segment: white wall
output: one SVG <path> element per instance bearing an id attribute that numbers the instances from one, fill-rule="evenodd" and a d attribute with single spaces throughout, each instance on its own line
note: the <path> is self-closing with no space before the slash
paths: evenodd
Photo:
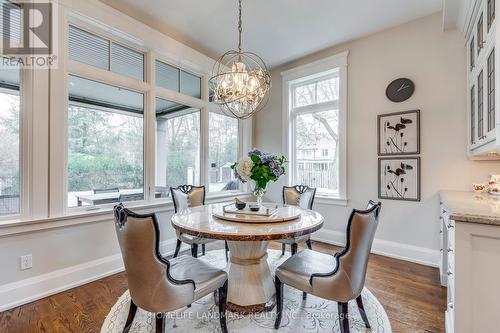
<path id="1" fill-rule="evenodd" d="M 348 207 L 318 204 L 314 207 L 325 215 L 326 222 L 324 228 L 316 236 L 323 240 L 337 242 L 342 240 L 348 216 L 353 207 L 364 207 L 368 200 L 377 198 L 377 114 L 416 109 L 421 109 L 422 126 L 422 199 L 421 203 L 383 200 L 382 214 L 374 246 L 375 251 L 436 265 L 439 252 L 438 191 L 442 189 L 469 190 L 471 182 L 485 182 L 490 173 L 500 173 L 500 162 L 472 162 L 466 158 L 466 84 L 465 43 L 460 33 L 456 31 L 442 32 L 442 14 L 436 14 L 397 27 L 317 53 L 281 67 L 274 70 L 270 102 L 266 108 L 257 115 L 254 125 L 254 135 L 256 146 L 265 150 L 287 153 L 282 151 L 282 85 L 280 72 L 349 49 L 348 84 L 348 167 Z M 413 80 L 416 86 L 415 94 L 407 101 L 398 104 L 390 102 L 385 96 L 385 89 L 388 83 L 399 77 L 407 77 Z M 280 200 L 280 184 L 272 184 L 269 196 L 274 200 Z"/>

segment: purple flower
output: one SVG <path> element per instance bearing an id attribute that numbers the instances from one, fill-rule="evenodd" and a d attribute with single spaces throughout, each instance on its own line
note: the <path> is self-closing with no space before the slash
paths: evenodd
<path id="1" fill-rule="evenodd" d="M 261 156 L 262 154 L 262 153 L 259 149 L 255 148 L 253 148 L 250 152 L 249 150 L 248 156 L 251 157 L 253 155 Z"/>
<path id="2" fill-rule="evenodd" d="M 272 154 L 263 154 L 261 157 L 262 164 L 263 163 L 270 163 L 277 160 L 277 156 Z"/>

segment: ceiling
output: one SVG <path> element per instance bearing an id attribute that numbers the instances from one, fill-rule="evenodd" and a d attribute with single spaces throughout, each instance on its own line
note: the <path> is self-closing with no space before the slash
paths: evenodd
<path id="1" fill-rule="evenodd" d="M 422 17 L 441 11 L 443 7 L 443 0 L 245 0 L 243 4 L 243 49 L 257 53 L 272 68 L 326 48 Z M 237 47 L 237 0 L 140 0 L 100 0 L 133 17 L 215 59 L 226 51 Z"/>

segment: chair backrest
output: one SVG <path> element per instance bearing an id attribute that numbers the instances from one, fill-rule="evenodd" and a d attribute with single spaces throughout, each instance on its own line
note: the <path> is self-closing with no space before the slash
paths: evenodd
<path id="1" fill-rule="evenodd" d="M 304 209 L 312 209 L 316 192 L 316 188 L 313 188 L 306 185 L 297 185 L 293 186 L 283 186 L 283 203 L 287 205 L 291 205 L 298 206 Z"/>
<path id="2" fill-rule="evenodd" d="M 205 186 L 180 185 L 176 188 L 171 187 L 170 189 L 172 198 L 174 205 L 174 210 L 176 213 L 180 210 L 185 209 L 191 207 L 195 207 L 200 206 L 205 204 Z"/>
<path id="3" fill-rule="evenodd" d="M 175 310 L 193 302 L 195 285 L 192 280 L 177 280 L 170 276 L 170 263 L 159 254 L 159 228 L 155 214 L 143 215 L 136 214 L 125 208 L 121 204 L 114 207 L 116 232 L 122 255 L 127 275 L 128 285 L 131 297 L 134 303 L 141 308 L 150 312 L 165 312 Z"/>
<path id="4" fill-rule="evenodd" d="M 365 283 L 366 272 L 370 252 L 377 227 L 381 207 L 381 203 L 374 203 L 372 200 L 368 205 L 368 210 L 353 210 L 350 216 L 347 228 L 347 236 L 346 245 L 343 251 L 335 255 L 337 265 L 330 278 L 324 279 L 314 279 L 314 288 L 322 290 L 321 292 L 331 296 L 331 298 L 341 302 L 346 302 L 356 298 L 360 295 Z"/>
<path id="5" fill-rule="evenodd" d="M 144 194 L 142 193 L 131 193 L 129 194 L 120 194 L 119 198 L 119 202 L 133 201 L 137 201 L 144 200 Z"/>
<path id="6" fill-rule="evenodd" d="M 93 189 L 93 193 L 96 194 L 110 193 L 114 193 L 119 192 L 119 188 L 106 188 L 102 189 Z"/>

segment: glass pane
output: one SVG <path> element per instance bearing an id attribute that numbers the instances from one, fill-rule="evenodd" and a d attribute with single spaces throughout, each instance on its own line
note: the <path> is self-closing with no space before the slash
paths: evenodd
<path id="1" fill-rule="evenodd" d="M 144 54 L 112 42 L 111 59 L 111 71 L 123 75 L 142 81 L 144 80 Z"/>
<path id="2" fill-rule="evenodd" d="M 477 100 L 477 128 L 478 136 L 479 140 L 483 139 L 484 129 L 484 119 L 483 98 L 483 73 L 482 69 L 478 76 L 477 83 L 477 95 L 478 93 Z"/>
<path id="3" fill-rule="evenodd" d="M 17 4 L 4 0 L 0 0 L 0 16 L 2 20 L 0 24 L 0 37 L 10 41 L 14 45 L 21 45 L 22 23 L 22 15 L 21 6 Z"/>
<path id="4" fill-rule="evenodd" d="M 294 88 L 294 107 L 299 107 L 314 104 L 315 102 L 315 89 L 316 85 L 317 84 L 314 83 L 300 86 Z"/>
<path id="5" fill-rule="evenodd" d="M 479 54 L 481 50 L 483 47 L 484 42 L 483 37 L 483 15 L 482 13 L 477 24 L 477 53 Z"/>
<path id="6" fill-rule="evenodd" d="M 475 87 L 474 85 L 471 89 L 470 102 L 470 114 L 471 120 L 470 124 L 471 126 L 471 130 L 470 134 L 471 134 L 470 140 L 471 144 L 475 144 L 475 139 L 476 135 L 475 133 L 476 129 L 475 125 Z"/>
<path id="7" fill-rule="evenodd" d="M 201 78 L 199 77 L 183 71 L 181 71 L 181 93 L 197 98 L 201 98 Z"/>
<path id="8" fill-rule="evenodd" d="M 74 60 L 80 62 L 106 70 L 109 70 L 109 41 L 96 35 L 73 26 L 69 26 L 69 57 Z"/>
<path id="9" fill-rule="evenodd" d="M 474 44 L 474 39 L 473 37 L 470 43 L 469 51 L 470 65 L 470 71 L 472 71 L 474 69 L 475 65 L 475 55 L 474 48 L 475 42 Z"/>
<path id="10" fill-rule="evenodd" d="M 317 103 L 321 103 L 333 101 L 338 99 L 339 89 L 338 84 L 339 86 L 339 78 L 335 77 L 327 80 L 319 81 L 317 84 Z"/>
<path id="11" fill-rule="evenodd" d="M 7 85 L 0 83 L 0 156 L 3 156 L 0 160 L 0 216 L 20 214 L 20 139 L 19 135 L 20 125 L 20 102 L 18 82 L 11 82 Z M 0 77 L 15 77 L 19 74 L 18 70 L 13 69 L 11 70 L 0 70 Z"/>
<path id="12" fill-rule="evenodd" d="M 218 113 L 210 112 L 209 115 L 209 192 L 233 190 L 239 190 L 239 183 L 235 178 L 230 166 L 238 160 L 238 148 L 239 144 L 238 135 L 238 120 Z"/>
<path id="13" fill-rule="evenodd" d="M 487 64 L 488 68 L 488 131 L 494 130 L 495 126 L 495 56 L 495 49 L 493 49 L 490 54 L 488 58 Z"/>
<path id="14" fill-rule="evenodd" d="M 494 20 L 495 16 L 495 0 L 488 0 L 487 4 L 488 14 L 487 13 L 488 21 L 488 31 L 489 31 Z"/>
<path id="15" fill-rule="evenodd" d="M 200 110 L 188 106 L 165 100 L 160 98 L 156 98 L 156 197 L 166 197 L 170 195 L 170 187 L 176 187 L 184 184 L 199 185 L 200 181 Z"/>
<path id="16" fill-rule="evenodd" d="M 162 62 L 156 60 L 156 85 L 174 91 L 179 92 L 179 69 Z"/>
<path id="17" fill-rule="evenodd" d="M 296 116 L 295 125 L 296 130 L 295 137 L 296 152 L 295 179 L 295 183 L 302 184 L 318 188 L 320 192 L 338 193 L 339 183 L 339 137 L 338 110 L 331 110 L 309 114 L 300 115 Z"/>
<path id="18" fill-rule="evenodd" d="M 143 100 L 143 95 L 135 92 L 85 79 L 70 76 L 70 93 L 68 113 L 68 207 L 96 205 L 140 200 L 144 199 L 143 163 L 144 159 L 143 134 L 143 104 L 138 105 L 138 100 Z M 104 99 L 102 95 L 108 95 Z"/>

